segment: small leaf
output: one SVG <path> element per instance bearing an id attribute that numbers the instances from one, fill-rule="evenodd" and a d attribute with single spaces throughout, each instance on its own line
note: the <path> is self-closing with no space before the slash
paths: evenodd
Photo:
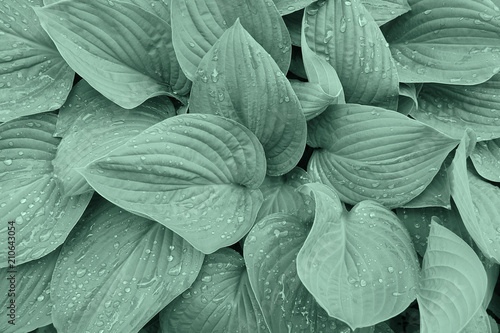
<path id="1" fill-rule="evenodd" d="M 400 81 L 408 83 L 427 82 L 450 84 L 472 85 L 484 82 L 500 70 L 499 63 L 500 59 L 498 43 L 498 35 L 500 31 L 500 26 L 494 17 L 498 16 L 498 7 L 488 0 L 477 1 L 453 0 L 436 1 L 432 0 L 408 0 L 411 10 L 393 21 L 385 33 L 397 66 Z"/>
<path id="2" fill-rule="evenodd" d="M 328 184 L 337 190 L 342 201 L 352 204 L 368 199 L 377 201 L 390 208 L 398 207 L 408 202 L 420 194 L 431 182 L 449 152 L 455 147 L 458 142 L 421 123 L 396 112 L 374 107 L 350 104 L 344 105 L 333 105 L 320 115 L 308 122 L 308 144 L 316 149 L 313 153 L 308 165 L 308 172 L 313 180 Z"/>
<path id="3" fill-rule="evenodd" d="M 364 201 L 356 205 L 350 212 L 346 211 L 336 193 L 326 185 L 318 184 L 309 184 L 304 186 L 304 191 L 309 191 L 313 194 L 316 204 L 316 213 L 313 226 L 297 257 L 297 271 L 302 282 L 330 316 L 344 321 L 353 329 L 374 325 L 401 313 L 416 297 L 415 291 L 419 276 L 419 264 L 408 232 L 396 215 L 381 205 L 372 201 Z"/>
<path id="4" fill-rule="evenodd" d="M 411 8 L 407 1 L 408 0 L 362 0 L 361 2 L 371 15 L 377 23 L 380 26 L 411 10 Z"/>
<path id="5" fill-rule="evenodd" d="M 423 85 L 421 84 L 404 83 L 400 83 L 399 88 L 399 96 L 398 107 L 397 111 L 405 115 L 409 115 L 410 113 L 415 112 L 418 108 L 418 96 L 420 92 Z"/>
<path id="6" fill-rule="evenodd" d="M 475 168 L 479 175 L 488 180 L 495 182 L 500 182 L 500 139 L 495 139 L 493 140 L 478 142 L 475 147 L 473 152 L 470 156 Z"/>
<path id="7" fill-rule="evenodd" d="M 66 237 L 82 215 L 92 195 L 91 193 L 69 197 L 63 197 L 59 185 L 54 178 L 52 164 L 60 139 L 53 137 L 57 115 L 50 113 L 44 113 L 15 119 L 0 125 L 0 203 L 0 216 L 6 221 L 13 221 L 16 229 L 16 265 L 40 258 L 54 250 L 63 243 Z M 2 237 L 0 241 L 0 267 L 8 267 L 6 238 Z M 7 224 L 3 222 L 0 228 L 0 234 L 7 235 Z"/>
<path id="8" fill-rule="evenodd" d="M 160 97 L 151 99 L 132 110 L 125 110 L 104 97 L 82 80 L 75 86 L 63 108 L 59 111 L 58 120 L 59 127 L 63 128 L 71 124 L 71 128 L 64 132 L 64 136 L 58 147 L 56 156 L 52 163 L 54 167 L 54 172 L 65 196 L 82 194 L 93 190 L 80 173 L 74 170 L 82 167 L 104 156 L 110 151 L 126 142 L 130 139 L 156 123 L 176 114 L 174 107 L 168 98 Z"/>
<path id="9" fill-rule="evenodd" d="M 130 109 L 136 107 L 149 98 L 160 95 L 178 96 L 188 93 L 190 84 L 180 69 L 173 50 L 171 29 L 168 23 L 150 11 L 128 2 L 100 0 L 82 0 L 80 1 L 61 1 L 37 10 L 37 14 L 43 27 L 53 40 L 62 56 L 71 67 L 93 87 L 110 100 L 124 108 Z"/>
<path id="10" fill-rule="evenodd" d="M 392 109 L 397 108 L 399 82 L 395 65 L 384 37 L 373 18 L 359 0 L 351 0 L 349 1 L 339 1 L 317 2 L 312 4 L 305 9 L 303 27 L 308 46 L 318 55 L 330 63 L 337 72 L 345 92 L 345 98 L 348 103 L 369 104 Z"/>
<path id="11" fill-rule="evenodd" d="M 302 283 L 297 274 L 296 257 L 308 234 L 311 223 L 310 219 L 303 220 L 296 215 L 277 213 L 265 217 L 252 228 L 245 241 L 243 252 L 248 271 L 248 276 L 254 292 L 262 310 L 271 332 L 337 332 L 349 330 L 346 324 L 329 316 L 308 291 Z"/>
<path id="12" fill-rule="evenodd" d="M 240 254 L 228 248 L 224 248 L 206 257 L 199 275 L 190 288 L 168 305 L 160 314 L 161 327 L 163 331 L 181 333 L 188 333 L 197 332 L 202 333 L 223 332 L 269 332 L 250 284 L 244 261 Z"/>
<path id="13" fill-rule="evenodd" d="M 0 45 L 0 122 L 5 122 L 23 116 L 55 110 L 63 104 L 72 86 L 74 73 L 59 54 L 54 44 L 42 28 L 33 9 L 43 5 L 42 0 L 20 0 L 10 1 L 0 10 L 0 33 L 2 41 Z"/>
<path id="14" fill-rule="evenodd" d="M 290 36 L 282 19 L 272 0 L 237 1 L 229 0 L 174 0 L 172 4 L 172 17 L 173 39 L 176 54 L 183 71 L 190 80 L 194 80 L 201 60 L 228 28 L 234 25 L 235 21 L 239 18 L 242 25 L 249 33 L 272 57 L 282 72 L 287 73 L 290 64 L 291 46 Z"/>
<path id="15" fill-rule="evenodd" d="M 305 148 L 306 136 L 306 121 L 302 112 L 299 101 L 287 79 L 267 52 L 245 30 L 237 19 L 233 26 L 226 30 L 221 37 L 201 60 L 193 81 L 190 102 L 190 113 L 199 113 L 220 115 L 237 121 L 252 131 L 257 137 L 265 150 L 267 162 L 267 174 L 271 176 L 278 176 L 286 173 L 295 167 L 299 161 Z"/>
<path id="16" fill-rule="evenodd" d="M 421 332 L 451 333 L 458 332 L 467 324 L 481 306 L 486 292 L 487 279 L 485 271 L 479 259 L 472 249 L 459 237 L 446 228 L 432 221 L 427 250 L 424 257 L 420 284 L 417 295 L 420 313 Z"/>
<path id="17" fill-rule="evenodd" d="M 411 116 L 448 135 L 460 140 L 466 128 L 472 129 L 477 135 L 477 140 L 479 141 L 495 139 L 500 137 L 500 75 L 495 75 L 489 80 L 481 84 L 466 87 L 454 85 L 428 84 L 424 84 L 418 98 L 419 108 L 412 112 Z"/>
<path id="18" fill-rule="evenodd" d="M 64 244 L 58 259 L 51 284 L 51 298 L 54 304 L 52 314 L 54 325 L 59 332 L 96 332 L 103 330 L 110 333 L 119 332 L 137 332 L 159 311 L 191 285 L 200 270 L 204 255 L 197 251 L 179 236 L 159 224 L 124 211 L 101 198 L 96 198 Z"/>
<path id="19" fill-rule="evenodd" d="M 0 281 L 0 289 L 5 291 L 0 300 L 0 304 L 3 310 L 6 315 L 0 324 L 0 329 L 3 333 L 28 332 L 42 326 L 49 325 L 52 321 L 51 316 L 52 302 L 50 296 L 50 284 L 53 272 L 60 249 L 58 249 L 39 259 L 20 265 L 13 264 L 12 266 L 0 269 L 0 273 L 2 277 Z"/>
<path id="20" fill-rule="evenodd" d="M 262 194 L 258 188 L 264 180 L 266 165 L 263 149 L 255 136 L 246 128 L 232 120 L 212 115 L 187 114 L 173 117 L 154 125 L 114 150 L 104 157 L 89 164 L 81 172 L 92 187 L 111 202 L 135 214 L 149 218 L 159 222 L 183 237 L 196 248 L 207 254 L 236 242 L 246 234 L 253 224 L 258 211 L 262 203 Z"/>
<path id="21" fill-rule="evenodd" d="M 337 98 L 325 93 L 321 86 L 319 84 L 310 82 L 305 82 L 297 80 L 290 80 L 291 87 L 292 87 L 300 103 L 301 108 L 306 120 L 310 120 L 322 113 L 329 105 L 337 103 Z"/>

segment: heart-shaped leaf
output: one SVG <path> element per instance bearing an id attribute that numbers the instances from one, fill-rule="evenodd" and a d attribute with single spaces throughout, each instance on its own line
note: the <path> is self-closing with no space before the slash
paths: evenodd
<path id="1" fill-rule="evenodd" d="M 63 197 L 60 186 L 54 178 L 52 164 L 60 139 L 53 137 L 57 115 L 50 113 L 44 113 L 15 119 L 0 125 L 0 216 L 6 221 L 14 221 L 16 230 L 16 265 L 40 258 L 54 250 L 63 243 L 66 237 L 82 215 L 93 194 L 89 193 L 77 196 Z M 0 240 L 0 267 L 7 267 L 7 238 L 3 236 Z M 5 222 L 0 227 L 0 234 L 7 235 L 8 227 Z"/>
<path id="2" fill-rule="evenodd" d="M 356 205 L 350 212 L 346 211 L 336 193 L 326 185 L 318 184 L 309 184 L 304 186 L 304 191 L 310 191 L 315 198 L 316 206 L 314 223 L 311 230 L 297 256 L 297 272 L 302 282 L 329 315 L 345 322 L 353 329 L 370 326 L 386 320 L 402 312 L 415 299 L 420 267 L 408 232 L 396 215 L 381 205 L 372 201 L 364 201 Z"/>
<path id="3" fill-rule="evenodd" d="M 266 162 L 262 147 L 253 133 L 235 121 L 213 115 L 186 114 L 167 119 L 149 128 L 100 159 L 90 164 L 80 171 L 92 187 L 103 196 L 115 204 L 136 214 L 156 220 L 186 239 L 196 248 L 205 253 L 211 253 L 222 247 L 235 243 L 245 235 L 254 223 L 258 211 L 262 203 L 262 193 L 258 189 L 265 177 Z"/>
<path id="4" fill-rule="evenodd" d="M 168 332 L 187 333 L 197 332 L 202 333 L 223 332 L 269 332 L 250 284 L 244 261 L 240 254 L 228 248 L 223 248 L 212 254 L 206 256 L 199 275 L 190 288 L 168 305 L 160 314 L 161 329 Z"/>
<path id="5" fill-rule="evenodd" d="M 152 317 L 191 285 L 198 273 L 203 261 L 204 255 L 195 249 L 179 236 L 160 224 L 126 212 L 97 196 L 65 243 L 58 258 L 51 284 L 51 298 L 54 304 L 52 314 L 54 325 L 60 332 L 98 332 L 102 330 L 106 332 L 136 332 L 149 321 Z"/>
<path id="6" fill-rule="evenodd" d="M 493 140 L 478 142 L 475 147 L 470 157 L 478 174 L 484 178 L 491 181 L 496 182 L 500 182 L 500 139 L 495 139 Z"/>
<path id="7" fill-rule="evenodd" d="M 74 73 L 57 51 L 56 46 L 42 28 L 33 8 L 37 8 L 43 5 L 42 0 L 21 0 L 17 1 L 9 1 L 0 12 L 0 33 L 2 42 L 0 44 L 0 122 L 5 122 L 23 116 L 55 110 L 63 104 L 72 86 Z"/>
<path id="8" fill-rule="evenodd" d="M 201 60 L 195 76 L 191 93 L 190 106 L 190 113 L 199 113 L 220 115 L 237 121 L 252 131 L 263 145 L 266 154 L 267 164 L 267 173 L 272 176 L 281 175 L 291 170 L 299 161 L 304 151 L 306 139 L 306 122 L 298 100 L 288 80 L 271 57 L 252 37 L 242 26 L 237 19 L 233 26 L 225 31 L 221 37 Z"/>

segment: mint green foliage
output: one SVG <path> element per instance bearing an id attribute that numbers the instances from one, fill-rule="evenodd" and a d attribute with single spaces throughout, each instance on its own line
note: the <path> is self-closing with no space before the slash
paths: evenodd
<path id="1" fill-rule="evenodd" d="M 0 332 L 13 333 L 174 333 L 179 332 L 302 333 L 496 333 L 500 316 L 499 272 L 500 245 L 500 1 L 491 0 L 0 0 L 0 290 L 10 289 L 9 270 L 16 267 L 15 326 L 3 316 Z M 15 296 L 3 293 L 0 304 L 4 310 Z"/>

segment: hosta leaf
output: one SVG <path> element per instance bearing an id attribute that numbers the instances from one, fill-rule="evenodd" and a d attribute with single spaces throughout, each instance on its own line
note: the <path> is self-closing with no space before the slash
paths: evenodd
<path id="1" fill-rule="evenodd" d="M 309 174 L 300 168 L 297 167 L 285 175 L 278 177 L 267 177 L 259 188 L 263 195 L 264 200 L 256 219 L 258 221 L 268 215 L 275 213 L 286 213 L 295 215 L 302 219 L 307 219 L 313 215 L 312 201 L 310 197 L 304 195 L 297 190 L 300 186 L 310 182 Z"/>
<path id="2" fill-rule="evenodd" d="M 362 3 L 377 23 L 380 26 L 409 11 L 411 8 L 407 1 L 408 0 L 361 0 Z"/>
<path id="3" fill-rule="evenodd" d="M 347 323 L 353 329 L 374 325 L 401 313 L 416 297 L 415 291 L 419 275 L 419 264 L 408 232 L 396 215 L 378 203 L 371 201 L 364 201 L 356 205 L 350 212 L 346 211 L 336 193 L 326 185 L 318 184 L 309 184 L 304 186 L 304 191 L 310 191 L 315 198 L 316 206 L 314 224 L 297 257 L 297 271 L 302 282 L 328 314 Z"/>
<path id="4" fill-rule="evenodd" d="M 260 305 L 271 332 L 338 332 L 349 329 L 346 324 L 329 316 L 308 291 L 302 283 L 297 274 L 296 257 L 308 234 L 311 223 L 310 219 L 303 219 L 291 214 L 277 213 L 266 217 L 255 225 L 247 236 L 244 246 L 244 254 L 250 282 Z"/>
<path id="5" fill-rule="evenodd" d="M 319 84 L 310 82 L 305 82 L 297 80 L 290 80 L 291 87 L 292 87 L 300 103 L 301 108 L 306 120 L 309 120 L 317 116 L 323 112 L 328 106 L 332 104 L 336 104 L 337 98 L 325 93 L 321 86 Z"/>
<path id="6" fill-rule="evenodd" d="M 273 0 L 277 8 L 279 13 L 283 16 L 302 9 L 314 2 L 316 0 Z"/>
<path id="7" fill-rule="evenodd" d="M 107 99 L 82 80 L 74 88 L 64 108 L 60 109 L 59 116 L 62 122 L 68 122 L 76 113 L 77 118 L 71 122 L 71 129 L 65 133 L 53 162 L 55 174 L 65 196 L 81 194 L 93 190 L 80 173 L 74 169 L 84 167 L 91 162 L 102 157 L 115 148 L 123 144 L 133 137 L 149 127 L 175 114 L 175 109 L 169 99 L 163 96 L 154 98 L 131 110 L 124 109 Z"/>
<path id="8" fill-rule="evenodd" d="M 447 333 L 459 332 L 469 321 L 481 306 L 486 291 L 487 277 L 481 262 L 475 253 L 462 239 L 446 228 L 433 221 L 431 225 L 428 246 L 423 261 L 422 274 L 417 295 L 419 305 L 421 329 L 422 333 L 432 332 Z"/>
<path id="9" fill-rule="evenodd" d="M 156 220 L 183 237 L 196 248 L 205 253 L 212 253 L 218 249 L 236 242 L 246 234 L 254 222 L 262 201 L 262 193 L 257 189 L 261 184 L 265 176 L 265 159 L 262 147 L 255 136 L 247 129 L 232 120 L 212 115 L 198 115 L 189 114 L 172 117 L 154 125 L 102 158 L 91 163 L 81 171 L 91 186 L 100 194 L 115 204 L 136 214 Z"/>
<path id="10" fill-rule="evenodd" d="M 476 313 L 471 319 L 468 323 L 459 333 L 479 333 L 477 332 L 491 333 L 492 331 L 490 319 L 484 308 L 480 307 Z"/>
<path id="11" fill-rule="evenodd" d="M 359 0 L 349 1 L 331 1 L 314 3 L 306 8 L 304 20 L 304 31 L 308 45 L 313 51 L 331 64 L 337 72 L 345 92 L 345 98 L 348 103 L 369 104 L 396 109 L 398 98 L 398 80 L 397 71 L 386 42 L 382 33 L 368 11 L 364 7 Z"/>
<path id="12" fill-rule="evenodd" d="M 197 278 L 190 288 L 168 305 L 160 314 L 160 318 L 162 330 L 166 332 L 187 333 L 197 332 L 201 333 L 224 332 L 269 332 L 263 318 L 261 310 L 252 290 L 243 258 L 233 250 L 225 248 L 207 256 Z"/>
<path id="13" fill-rule="evenodd" d="M 173 0 L 172 7 L 172 17 L 173 39 L 176 54 L 183 71 L 189 79 L 194 80 L 201 60 L 228 28 L 239 18 L 242 25 L 250 34 L 274 59 L 283 73 L 287 72 L 290 64 L 291 48 L 290 36 L 282 19 L 272 0 L 237 1 L 229 0 Z"/>
<path id="14" fill-rule="evenodd" d="M 160 95 L 176 96 L 185 94 L 189 91 L 190 83 L 183 74 L 176 59 L 172 43 L 171 27 L 168 23 L 150 11 L 128 2 L 100 0 L 83 0 L 81 1 L 62 1 L 36 10 L 42 26 L 47 32 L 68 64 L 93 87 L 106 97 L 122 107 L 129 109 L 136 107 L 149 98 Z"/>
<path id="15" fill-rule="evenodd" d="M 0 269 L 0 273 L 3 277 L 0 281 L 0 287 L 3 292 L 0 301 L 3 311 L 6 314 L 0 324 L 0 328 L 3 333 L 24 332 L 28 332 L 37 328 L 52 323 L 51 314 L 52 303 L 50 299 L 50 283 L 57 258 L 59 253 L 59 249 L 39 259 L 18 266 L 14 263 L 12 267 Z M 14 324 L 10 323 L 11 319 Z"/>
<path id="16" fill-rule="evenodd" d="M 418 108 L 418 95 L 423 85 L 421 84 L 416 84 L 400 83 L 399 88 L 399 96 L 398 107 L 397 111 L 405 115 L 409 115 L 410 113 L 415 112 Z"/>
<path id="17" fill-rule="evenodd" d="M 308 135 L 309 145 L 316 148 L 309 162 L 308 171 L 312 179 L 332 186 L 337 190 L 342 201 L 352 204 L 368 199 L 376 200 L 390 208 L 401 206 L 419 195 L 431 182 L 447 155 L 459 141 L 450 138 L 417 121 L 410 119 L 399 113 L 375 107 L 348 104 L 346 105 L 333 105 L 320 115 L 308 122 Z"/>
<path id="18" fill-rule="evenodd" d="M 42 6 L 42 0 L 20 0 L 18 1 L 9 1 L 0 11 L 0 33 L 2 41 L 0 45 L 0 122 L 5 122 L 23 116 L 55 110 L 63 104 L 72 86 L 74 73 L 59 54 L 54 44 L 42 28 L 33 8 Z"/>
<path id="19" fill-rule="evenodd" d="M 305 148 L 306 136 L 306 122 L 298 100 L 289 82 L 274 61 L 258 43 L 243 28 L 238 19 L 221 37 L 203 58 L 199 65 L 192 87 L 190 103 L 190 112 L 220 115 L 237 121 L 252 131 L 258 138 L 265 150 L 267 162 L 267 173 L 272 176 L 281 175 L 291 170 L 299 161 Z"/>
<path id="20" fill-rule="evenodd" d="M 430 82 L 469 85 L 476 84 L 486 81 L 500 70 L 500 45 L 498 41 L 500 26 L 497 19 L 492 19 L 499 15 L 499 9 L 490 0 L 470 1 L 464 1 L 446 0 L 442 1 L 426 0 L 409 0 L 411 11 L 394 20 L 385 34 L 398 69 L 399 79 L 403 82 Z"/>
<path id="21" fill-rule="evenodd" d="M 433 84 L 424 84 L 418 98 L 419 104 L 419 108 L 410 114 L 411 116 L 448 135 L 457 139 L 461 139 L 466 128 L 472 128 L 478 137 L 478 141 L 484 140 L 488 140 L 500 137 L 500 75 L 495 75 L 488 81 L 478 85 L 463 87 L 465 86 Z"/>
<path id="22" fill-rule="evenodd" d="M 65 242 L 58 259 L 51 284 L 51 298 L 54 304 L 52 314 L 54 325 L 60 332 L 97 332 L 101 330 L 108 332 L 136 332 L 167 304 L 189 287 L 196 277 L 203 261 L 204 255 L 195 249 L 182 238 L 160 224 L 126 212 L 101 198 L 97 198 Z"/>
<path id="23" fill-rule="evenodd" d="M 88 194 L 71 197 L 62 197 L 60 188 L 53 176 L 53 168 L 51 162 L 54 158 L 60 139 L 53 137 L 57 116 L 51 112 L 23 117 L 0 124 L 0 216 L 6 221 L 14 221 L 16 229 L 16 265 L 40 258 L 54 250 L 63 243 L 66 237 L 83 213 L 92 195 Z M 7 238 L 3 236 L 0 240 L 0 267 L 7 267 Z M 0 228 L 0 234 L 7 235 L 7 224 L 3 222 Z"/>
<path id="24" fill-rule="evenodd" d="M 475 147 L 473 152 L 470 156 L 475 168 L 479 175 L 488 180 L 496 182 L 500 182 L 500 139 L 494 139 L 494 140 L 478 142 Z"/>

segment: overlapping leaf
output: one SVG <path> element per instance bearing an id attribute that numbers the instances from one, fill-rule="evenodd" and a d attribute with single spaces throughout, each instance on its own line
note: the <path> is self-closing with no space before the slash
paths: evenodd
<path id="1" fill-rule="evenodd" d="M 424 84 L 414 84 L 400 83 L 399 88 L 399 96 L 398 107 L 397 111 L 405 115 L 409 115 L 410 113 L 415 112 L 418 108 L 418 96 L 423 85 Z"/>
<path id="2" fill-rule="evenodd" d="M 97 192 L 115 204 L 136 214 L 150 218 L 159 222 L 183 237 L 195 247 L 205 253 L 212 253 L 218 249 L 236 242 L 246 234 L 254 222 L 262 201 L 262 194 L 258 188 L 264 179 L 266 166 L 264 152 L 256 137 L 249 130 L 232 120 L 213 115 L 186 114 L 170 118 L 152 126 L 102 158 L 91 163 L 80 172 Z"/>
<path id="3" fill-rule="evenodd" d="M 377 23 L 380 26 L 409 11 L 411 8 L 407 0 L 361 0 L 361 1 L 365 8 L 369 11 L 371 15 Z"/>
<path id="4" fill-rule="evenodd" d="M 500 31 L 500 23 L 496 18 L 500 13 L 498 7 L 490 0 L 477 1 L 453 0 L 436 1 L 432 0 L 408 0 L 412 10 L 392 22 L 385 34 L 398 69 L 399 79 L 403 82 L 432 82 L 450 84 L 472 85 L 484 82 L 500 70 L 500 46 L 498 42 L 498 35 Z"/>
<path id="5" fill-rule="evenodd" d="M 304 191 L 312 191 L 316 204 L 315 219 L 312 228 L 297 257 L 297 272 L 302 282 L 328 314 L 347 323 L 352 329 L 374 325 L 401 313 L 416 297 L 415 291 L 419 276 L 419 264 L 409 234 L 395 214 L 379 204 L 372 201 L 365 201 L 358 204 L 349 212 L 345 210 L 336 193 L 326 185 L 318 184 L 305 185 Z"/>
<path id="6" fill-rule="evenodd" d="M 28 332 L 37 328 L 52 323 L 51 315 L 52 303 L 50 299 L 50 284 L 53 272 L 60 249 L 58 249 L 39 259 L 17 266 L 16 267 L 15 256 L 11 267 L 0 269 L 0 273 L 3 277 L 0 281 L 0 287 L 3 292 L 0 301 L 4 314 L 6 315 L 0 324 L 0 328 L 3 333 L 24 332 Z M 12 324 L 8 322 L 12 320 Z M 14 318 L 9 315 L 14 315 Z"/>
<path id="7" fill-rule="evenodd" d="M 417 295 L 419 305 L 421 330 L 422 333 L 432 332 L 447 333 L 460 332 L 480 308 L 486 292 L 487 278 L 483 266 L 475 253 L 462 239 L 446 228 L 433 221 L 431 225 L 427 250 L 423 260 L 422 275 Z"/>
<path id="8" fill-rule="evenodd" d="M 290 64 L 291 46 L 290 37 L 282 18 L 272 0 L 256 0 L 251 2 L 227 0 L 174 0 L 172 4 L 172 17 L 173 39 L 176 54 L 183 71 L 189 79 L 194 80 L 196 72 L 201 60 L 228 28 L 239 18 L 242 25 L 250 34 L 274 59 L 283 73 L 287 72 Z"/>
<path id="9" fill-rule="evenodd" d="M 313 179 L 332 186 L 337 190 L 342 201 L 352 204 L 368 199 L 375 200 L 391 208 L 401 206 L 419 195 L 431 182 L 447 155 L 458 142 L 417 121 L 410 119 L 399 113 L 369 106 L 347 104 L 345 105 L 333 105 L 320 115 L 308 122 L 308 135 L 309 145 L 318 149 L 314 151 L 308 166 L 308 172 Z"/>
<path id="10" fill-rule="evenodd" d="M 412 112 L 411 116 L 454 138 L 461 139 L 465 129 L 470 128 L 474 130 L 478 137 L 478 141 L 494 139 L 500 137 L 500 75 L 495 75 L 489 80 L 481 84 L 466 87 L 454 85 L 428 84 L 424 84 L 418 98 L 419 104 L 419 108 Z"/>
<path id="11" fill-rule="evenodd" d="M 101 198 L 96 198 L 82 219 L 63 246 L 56 265 L 51 285 L 51 298 L 54 304 L 52 314 L 54 325 L 58 331 L 67 332 L 97 332 L 101 330 L 108 332 L 136 332 L 167 304 L 189 287 L 196 277 L 203 261 L 204 255 L 195 249 L 182 238 L 160 224 L 126 212 Z"/>
<path id="12" fill-rule="evenodd" d="M 500 182 L 500 139 L 494 139 L 494 140 L 478 142 L 475 147 L 473 152 L 470 156 L 475 168 L 479 175 L 488 180 L 496 182 Z"/>
<path id="13" fill-rule="evenodd" d="M 305 12 L 304 23 L 304 31 L 308 45 L 313 51 L 331 64 L 337 72 L 345 92 L 346 101 L 350 103 L 369 104 L 396 109 L 398 98 L 398 80 L 397 71 L 389 49 L 382 33 L 368 11 L 364 7 L 359 0 L 322 2 L 321 1 L 308 6 Z"/>
<path id="14" fill-rule="evenodd" d="M 166 332 L 187 333 L 197 332 L 201 333 L 224 332 L 253 332 L 257 333 L 264 332 L 270 332 L 265 322 L 251 286 L 245 264 L 241 255 L 233 250 L 225 248 L 218 251 L 206 257 L 199 275 L 190 288 L 168 305 L 160 314 L 161 329 Z"/>
<path id="15" fill-rule="evenodd" d="M 0 33 L 2 42 L 0 44 L 0 122 L 5 122 L 23 116 L 55 110 L 63 104 L 70 90 L 73 81 L 74 73 L 58 53 L 54 44 L 46 33 L 41 28 L 40 23 L 34 12 L 33 8 L 42 6 L 42 0 L 21 0 L 11 1 L 0 9 Z"/>
<path id="16" fill-rule="evenodd" d="M 286 15 L 297 11 L 304 8 L 314 2 L 314 0 L 273 0 L 277 8 L 280 15 Z"/>
<path id="17" fill-rule="evenodd" d="M 216 114 L 235 120 L 247 127 L 255 134 L 264 147 L 267 160 L 267 173 L 272 176 L 282 175 L 291 170 L 299 161 L 305 148 L 306 136 L 306 121 L 302 112 L 299 101 L 286 77 L 266 51 L 262 48 L 242 26 L 238 18 L 233 26 L 226 30 L 221 37 L 201 60 L 195 76 L 191 93 L 190 106 L 190 113 Z"/>
<path id="18" fill-rule="evenodd" d="M 91 193 L 77 196 L 63 197 L 59 186 L 53 176 L 53 168 L 51 163 L 55 156 L 60 139 L 53 137 L 57 116 L 51 112 L 19 118 L 0 125 L 0 215 L 5 222 L 0 227 L 0 234 L 7 235 L 7 221 L 14 221 L 16 230 L 16 265 L 40 258 L 54 250 L 63 243 L 66 237 L 83 213 L 92 195 Z M 3 236 L 0 240 L 0 267 L 7 267 L 7 238 Z"/>
<path id="19" fill-rule="evenodd" d="M 93 190 L 80 173 L 74 169 L 84 167 L 89 163 L 104 156 L 110 151 L 119 146 L 149 127 L 175 114 L 175 110 L 169 99 L 163 96 L 151 99 L 132 110 L 126 110 L 115 104 L 104 97 L 82 80 L 74 88 L 64 107 L 60 110 L 58 123 L 63 123 L 59 126 L 64 133 L 64 137 L 59 145 L 55 159 L 53 160 L 54 172 L 65 196 L 77 195 Z M 70 126 L 69 131 L 64 131 L 64 128 Z"/>
<path id="20" fill-rule="evenodd" d="M 190 83 L 183 74 L 176 59 L 172 43 L 172 35 L 169 23 L 148 9 L 144 9 L 130 2 L 99 0 L 85 0 L 81 1 L 60 1 L 36 11 L 43 27 L 55 43 L 59 51 L 68 64 L 93 87 L 116 104 L 128 109 L 136 107 L 149 98 L 160 95 L 176 96 L 185 94 L 189 91 Z"/>
<path id="21" fill-rule="evenodd" d="M 277 213 L 266 217 L 255 225 L 247 236 L 244 246 L 244 255 L 251 284 L 271 332 L 333 332 L 348 329 L 346 324 L 329 316 L 302 284 L 297 274 L 296 257 L 305 240 L 310 229 L 311 219 L 304 219 L 295 215 L 282 213 Z"/>

